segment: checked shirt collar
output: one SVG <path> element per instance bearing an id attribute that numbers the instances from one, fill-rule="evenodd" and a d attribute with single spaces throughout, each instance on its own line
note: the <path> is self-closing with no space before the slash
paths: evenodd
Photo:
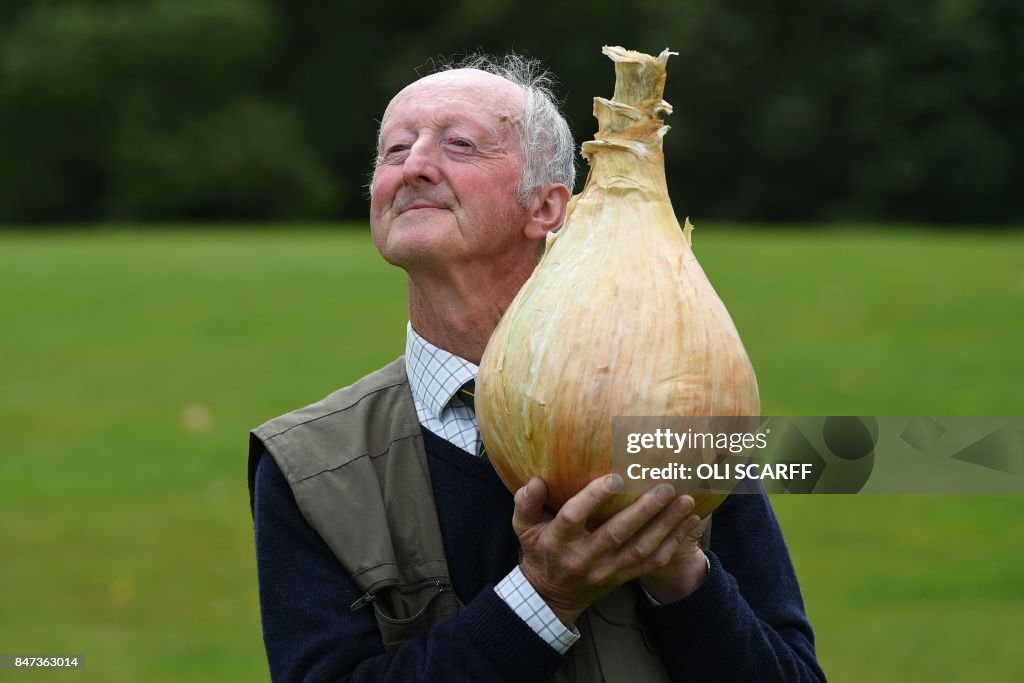
<path id="1" fill-rule="evenodd" d="M 464 384 L 476 377 L 478 366 L 430 343 L 415 332 L 410 322 L 407 326 L 407 337 L 405 357 L 406 369 L 419 421 L 428 430 L 471 453 L 478 452 L 479 437 L 474 413 L 455 395 Z"/>

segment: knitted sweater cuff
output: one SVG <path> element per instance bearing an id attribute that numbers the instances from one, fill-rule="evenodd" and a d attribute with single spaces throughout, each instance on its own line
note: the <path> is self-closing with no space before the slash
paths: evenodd
<path id="1" fill-rule="evenodd" d="M 508 680 L 534 681 L 545 680 L 555 672 L 565 659 L 541 638 L 497 595 L 492 586 L 487 586 L 459 613 L 472 637 L 495 666 L 506 674 Z"/>
<path id="2" fill-rule="evenodd" d="M 732 603 L 736 598 L 734 586 L 714 552 L 706 551 L 710 564 L 710 568 L 707 576 L 699 588 L 683 599 L 662 605 L 652 605 L 649 600 L 640 600 L 640 609 L 656 629 L 663 626 L 679 631 L 691 628 L 705 630 L 720 620 L 728 620 L 732 612 Z"/>

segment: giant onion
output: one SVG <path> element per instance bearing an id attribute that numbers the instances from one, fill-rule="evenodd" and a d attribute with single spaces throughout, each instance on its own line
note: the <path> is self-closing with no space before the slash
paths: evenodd
<path id="1" fill-rule="evenodd" d="M 594 98 L 594 111 L 600 131 L 581 147 L 591 167 L 584 190 L 572 199 L 562 230 L 550 238 L 543 258 L 502 317 L 483 354 L 475 393 L 481 435 L 496 470 L 512 491 L 536 475 L 547 481 L 550 508 L 557 509 L 595 477 L 612 471 L 612 416 L 758 416 L 759 398 L 754 371 L 733 322 L 691 250 L 689 220 L 682 231 L 671 205 L 665 178 L 662 139 L 668 128 L 660 119 L 672 109 L 663 98 L 668 50 L 657 57 L 609 46 L 602 51 L 615 62 L 616 81 L 613 99 Z M 696 512 L 705 517 L 722 501 L 725 493 L 698 494 Z M 594 516 L 605 519 L 641 494 L 620 494 Z"/>

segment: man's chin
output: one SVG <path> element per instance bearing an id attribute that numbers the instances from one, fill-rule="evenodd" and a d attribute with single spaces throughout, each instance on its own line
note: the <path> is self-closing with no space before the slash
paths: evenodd
<path id="1" fill-rule="evenodd" d="M 445 240 L 440 239 L 438 235 L 431 235 L 422 231 L 414 235 L 396 235 L 392 234 L 392 238 L 381 252 L 387 262 L 407 270 L 414 268 L 444 263 L 452 248 L 445 249 Z"/>

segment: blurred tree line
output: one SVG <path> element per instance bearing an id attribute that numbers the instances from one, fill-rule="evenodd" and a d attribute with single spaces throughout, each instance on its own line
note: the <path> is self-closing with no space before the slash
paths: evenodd
<path id="1" fill-rule="evenodd" d="M 115 220 L 265 219 L 365 217 L 367 175 L 374 151 L 376 123 L 391 96 L 441 56 L 477 50 L 500 54 L 512 49 L 540 59 L 558 75 L 568 117 L 579 142 L 593 136 L 592 96 L 612 94 L 613 68 L 599 48 L 608 43 L 655 53 L 668 46 L 680 54 L 670 60 L 666 99 L 676 107 L 665 143 L 670 187 L 676 211 L 699 218 L 794 221 L 893 220 L 1006 224 L 1024 220 L 1024 4 L 1018 0 L 774 0 L 608 1 L 581 2 L 458 0 L 445 4 L 342 3 L 301 0 L 2 0 L 0 12 L 0 222 L 37 223 Z M 581 160 L 579 190 L 587 169 Z"/>

